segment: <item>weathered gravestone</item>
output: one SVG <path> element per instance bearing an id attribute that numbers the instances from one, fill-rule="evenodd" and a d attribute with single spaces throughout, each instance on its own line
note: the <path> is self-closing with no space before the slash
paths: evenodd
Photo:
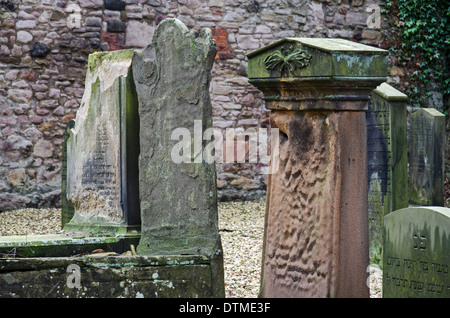
<path id="1" fill-rule="evenodd" d="M 433 206 L 444 206 L 444 180 L 445 136 L 445 115 L 432 108 L 423 108 L 411 114 L 410 118 L 409 151 L 409 202 L 414 205 Z"/>
<path id="2" fill-rule="evenodd" d="M 441 297 L 450 298 L 450 209 L 442 207 L 412 207 L 398 210 L 386 215 L 384 219 L 384 237 L 383 278 L 383 297 L 392 298 L 412 297 L 423 298 Z"/>
<path id="3" fill-rule="evenodd" d="M 383 83 L 372 92 L 368 111 L 366 112 L 368 160 L 368 189 L 369 235 L 369 256 L 371 264 L 382 265 L 382 247 L 383 217 L 391 212 L 408 206 L 408 175 L 407 166 L 408 162 L 407 149 L 407 115 L 406 106 L 407 96 L 386 83 Z"/>
<path id="4" fill-rule="evenodd" d="M 194 121 L 201 121 L 203 131 L 212 127 L 212 110 L 209 95 L 210 74 L 216 52 L 216 48 L 209 29 L 199 32 L 189 31 L 183 23 L 176 19 L 166 19 L 158 25 L 151 44 L 142 51 L 137 51 L 134 55 L 132 64 L 139 104 L 140 132 L 139 182 L 142 224 L 141 239 L 136 252 L 145 255 L 176 254 L 203 255 L 210 258 L 215 291 L 215 295 L 223 295 L 223 269 L 222 250 L 218 226 L 215 162 L 208 159 L 206 145 L 211 143 L 212 133 L 209 139 L 204 141 L 202 131 L 198 140 L 194 138 Z M 185 144 L 189 149 L 183 149 L 183 162 L 178 162 L 178 150 L 175 158 L 172 153 L 180 142 Z M 180 136 L 172 137 L 180 129 L 188 134 L 183 141 L 178 141 Z"/>
<path id="5" fill-rule="evenodd" d="M 91 54 L 89 60 L 85 91 L 81 104 L 76 117 L 74 127 L 69 130 L 69 135 L 65 144 L 67 158 L 65 163 L 66 169 L 63 173 L 63 196 L 73 208 L 73 218 L 63 226 L 66 231 L 78 231 L 82 232 L 109 231 L 113 233 L 123 233 L 139 230 L 140 226 L 137 167 L 139 148 L 138 136 L 139 128 L 136 97 L 131 72 L 132 49 L 112 52 Z M 68 212 L 63 204 L 63 220 Z"/>
<path id="6" fill-rule="evenodd" d="M 365 111 L 368 107 L 370 92 L 387 79 L 387 51 L 344 40 L 286 38 L 249 54 L 249 81 L 263 92 L 266 105 L 271 111 L 271 127 L 280 129 L 279 170 L 269 175 L 267 195 L 265 227 L 260 295 L 264 297 L 370 297 L 367 284 L 368 248 L 367 138 Z M 272 151 L 272 162 L 277 159 Z"/>

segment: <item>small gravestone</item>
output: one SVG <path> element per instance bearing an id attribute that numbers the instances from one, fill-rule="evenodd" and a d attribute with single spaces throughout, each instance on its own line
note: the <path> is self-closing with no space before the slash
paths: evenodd
<path id="1" fill-rule="evenodd" d="M 450 209 L 442 207 L 412 207 L 398 210 L 390 213 L 384 219 L 384 232 L 383 283 L 383 297 L 390 298 L 430 298 L 437 297 L 450 298 Z"/>
<path id="2" fill-rule="evenodd" d="M 431 206 L 444 206 L 444 175 L 445 141 L 445 115 L 432 108 L 423 108 L 411 114 L 410 119 L 409 162 L 409 202 L 414 205 Z"/>
<path id="3" fill-rule="evenodd" d="M 391 212 L 408 206 L 407 143 L 407 131 L 406 106 L 407 96 L 386 83 L 383 83 L 372 92 L 368 111 L 366 111 L 368 159 L 368 191 L 369 225 L 369 255 L 371 264 L 381 265 L 382 249 L 383 216 Z"/>
<path id="4" fill-rule="evenodd" d="M 113 52 L 91 54 L 89 58 L 88 72 L 86 78 L 86 89 L 76 118 L 67 140 L 66 150 L 67 154 L 66 167 L 65 196 L 74 209 L 73 218 L 64 226 L 64 230 L 86 232 L 107 230 L 117 234 L 140 229 L 137 170 L 137 161 L 139 150 L 138 135 L 137 104 L 131 72 L 131 60 L 133 49 Z"/>

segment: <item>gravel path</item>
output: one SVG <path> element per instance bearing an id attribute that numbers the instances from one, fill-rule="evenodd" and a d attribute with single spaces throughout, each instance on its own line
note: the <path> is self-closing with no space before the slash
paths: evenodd
<path id="1" fill-rule="evenodd" d="M 0 236 L 20 235 L 43 234 L 48 234 L 55 233 L 61 230 L 61 209 L 19 209 L 17 210 L 13 210 L 0 213 Z"/>
<path id="2" fill-rule="evenodd" d="M 233 298 L 254 298 L 258 296 L 260 276 L 265 206 L 265 200 L 254 201 L 219 203 L 219 226 L 224 254 L 225 286 L 226 297 Z M 43 234 L 56 233 L 61 230 L 60 225 L 60 209 L 23 209 L 19 210 L 0 212 L 0 236 L 10 235 Z M 376 268 L 370 268 L 370 276 L 371 298 L 381 298 L 382 272 Z"/>

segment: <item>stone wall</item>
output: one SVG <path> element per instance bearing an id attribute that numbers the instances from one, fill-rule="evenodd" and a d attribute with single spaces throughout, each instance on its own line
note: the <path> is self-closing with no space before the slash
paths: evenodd
<path id="1" fill-rule="evenodd" d="M 285 37 L 320 37 L 343 38 L 377 46 L 382 45 L 383 36 L 376 13 L 379 0 L 272 0 L 260 1 L 238 0 L 180 0 L 176 1 L 156 0 L 128 0 L 124 1 L 92 0 L 69 1 L 47 0 L 12 0 L 0 1 L 0 210 L 27 207 L 60 206 L 61 148 L 65 126 L 69 120 L 74 118 L 83 94 L 88 54 L 97 51 L 144 47 L 151 41 L 155 27 L 166 17 L 175 17 L 182 21 L 191 29 L 211 28 L 218 50 L 212 73 L 211 94 L 215 127 L 225 132 L 227 128 L 238 128 L 242 130 L 252 127 L 267 127 L 268 113 L 264 106 L 261 93 L 247 81 L 247 53 Z M 267 176 L 261 173 L 261 165 L 246 163 L 219 163 L 217 168 L 219 199 L 225 200 L 258 198 L 265 194 Z"/>

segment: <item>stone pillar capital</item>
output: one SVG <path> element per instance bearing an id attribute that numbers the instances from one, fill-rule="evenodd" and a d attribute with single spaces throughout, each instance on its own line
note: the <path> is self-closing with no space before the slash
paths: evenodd
<path id="1" fill-rule="evenodd" d="M 370 92 L 386 80 L 387 70 L 387 55 L 388 51 L 342 39 L 302 38 L 285 38 L 248 54 L 249 62 L 249 82 L 255 86 L 263 92 L 267 108 L 277 110 L 366 110 Z"/>

